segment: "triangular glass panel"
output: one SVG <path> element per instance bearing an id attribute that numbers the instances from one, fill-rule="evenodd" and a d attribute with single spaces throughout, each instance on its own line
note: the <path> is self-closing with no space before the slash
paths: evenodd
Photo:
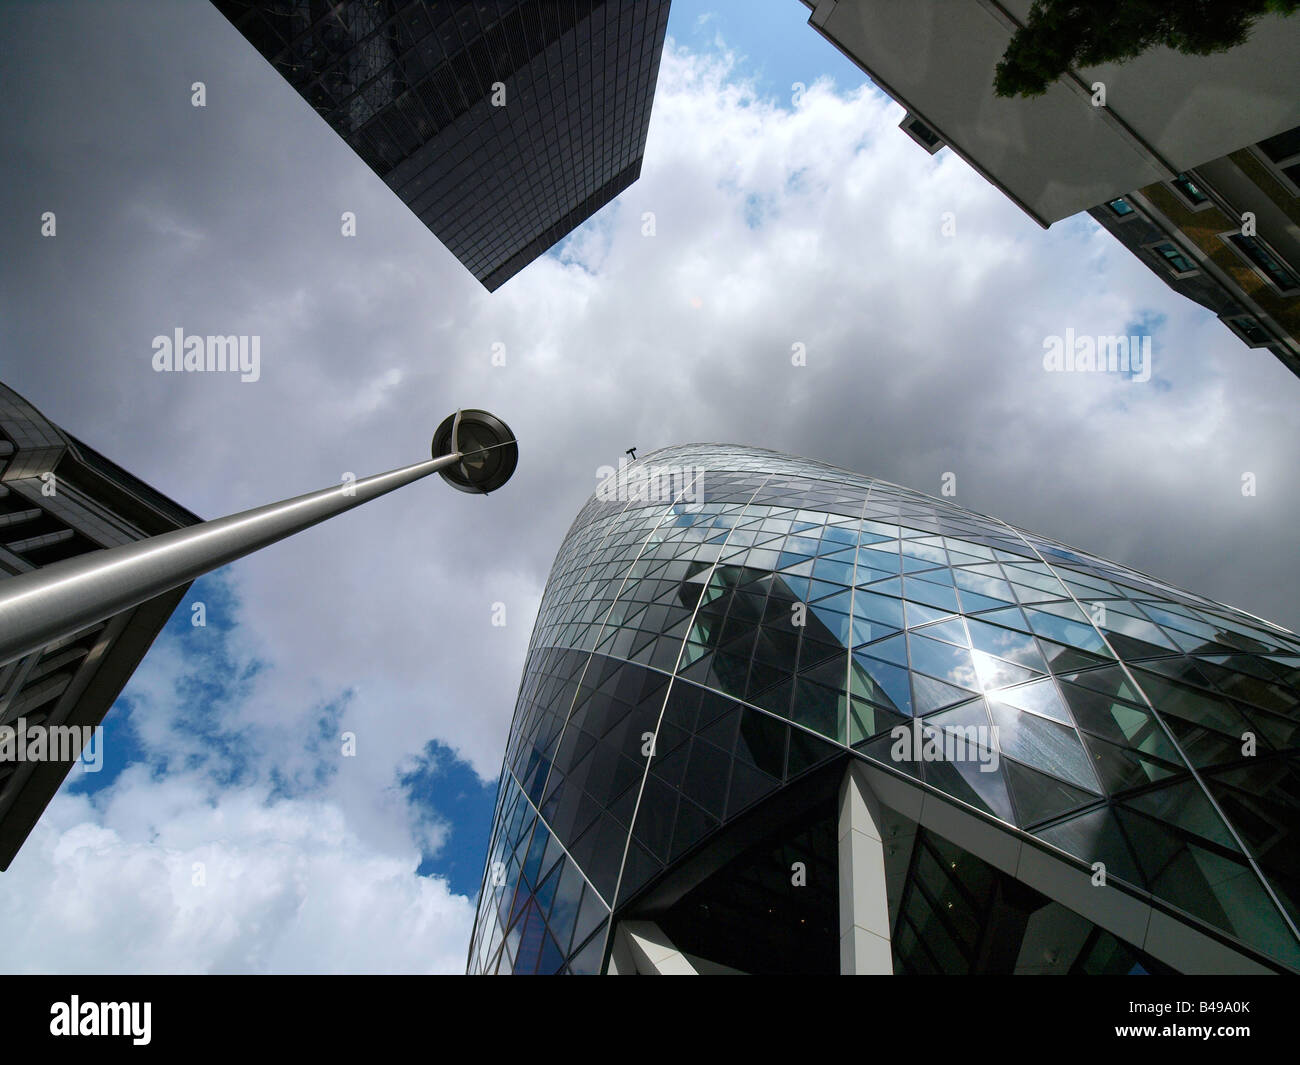
<path id="1" fill-rule="evenodd" d="M 1015 629 L 1026 633 L 1030 633 L 1030 628 L 1021 609 L 1013 606 L 981 614 L 980 620 Z"/>
<path id="2" fill-rule="evenodd" d="M 1086 689 L 1066 681 L 1060 681 L 1060 687 L 1069 705 L 1076 723 L 1082 729 L 1116 744 L 1177 765 L 1181 764 L 1181 760 L 1159 724 L 1147 709 L 1116 699 L 1101 692 Z"/>
<path id="3" fill-rule="evenodd" d="M 854 746 L 856 750 L 879 762 L 886 764 L 919 780 L 922 776 L 921 767 L 923 762 L 895 757 L 898 742 L 894 736 L 886 733 L 869 740 L 862 741 Z"/>
<path id="4" fill-rule="evenodd" d="M 952 613 L 957 613 L 958 605 L 955 589 L 906 577 L 903 581 L 903 596 L 909 601 L 913 601 Z"/>
<path id="5" fill-rule="evenodd" d="M 979 691 L 980 687 L 969 650 L 929 638 L 913 631 L 908 634 L 911 669 L 936 678 L 940 678 L 946 683 L 967 689 L 971 692 Z"/>
<path id="6" fill-rule="evenodd" d="M 1109 652 L 1101 636 L 1092 625 L 1034 608 L 1026 609 L 1026 616 L 1033 631 L 1040 636 L 1094 654 L 1108 656 Z"/>
<path id="7" fill-rule="evenodd" d="M 1155 659 L 1178 654 L 1177 649 L 1168 648 L 1122 634 L 1107 630 L 1107 637 L 1111 646 L 1119 657 L 1128 662 Z M 1179 661 L 1185 661 L 1180 654 Z"/>
<path id="8" fill-rule="evenodd" d="M 1085 670 L 1090 666 L 1098 666 L 1103 662 L 1114 662 L 1114 658 L 1103 658 L 1099 655 L 1058 644 L 1040 638 L 1039 645 L 1047 659 L 1049 669 L 1056 674 L 1078 670 Z"/>
<path id="9" fill-rule="evenodd" d="M 799 602 L 808 602 L 812 593 L 811 588 L 813 583 L 809 578 L 790 576 L 783 574 L 780 579 L 782 583 L 773 590 L 772 596 Z M 769 599 L 769 609 L 771 604 Z"/>
<path id="10" fill-rule="evenodd" d="M 959 588 L 958 593 L 963 612 L 969 614 L 987 610 L 1005 608 L 1006 604 L 999 600 L 980 594 Z"/>
<path id="11" fill-rule="evenodd" d="M 1040 714 L 1070 726 L 1074 724 L 1052 680 L 1042 679 L 1017 687 L 1011 687 L 987 693 L 988 699 L 1011 707 Z"/>
<path id="12" fill-rule="evenodd" d="M 950 588 L 954 586 L 953 572 L 946 567 L 935 568 L 933 563 L 927 561 L 925 570 L 918 568 L 914 571 L 908 570 L 906 575 L 911 579 L 939 585 L 946 588 Z"/>
<path id="13" fill-rule="evenodd" d="M 1235 656 L 1225 661 L 1232 662 L 1232 669 L 1211 660 L 1200 660 L 1200 672 L 1208 676 L 1214 687 L 1238 700 L 1286 715 L 1295 716 L 1300 708 L 1295 695 L 1285 690 L 1270 676 L 1259 676 L 1265 672 L 1262 665 L 1254 665 L 1255 672 L 1246 672 L 1250 659 L 1243 660 L 1244 656 Z M 1148 668 L 1156 668 L 1159 663 L 1150 662 Z"/>
<path id="14" fill-rule="evenodd" d="M 813 767 L 824 763 L 840 754 L 844 749 L 799 729 L 791 729 L 787 770 L 787 779 L 791 779 L 797 775 Z"/>
<path id="15" fill-rule="evenodd" d="M 726 819 L 730 820 L 737 814 L 782 786 L 780 777 L 767 774 L 737 760 L 732 767 L 725 812 Z"/>
<path id="16" fill-rule="evenodd" d="M 825 661 L 809 670 L 801 671 L 799 677 L 840 690 L 846 685 L 848 671 L 847 652 L 842 648 L 839 654 Z"/>
<path id="17" fill-rule="evenodd" d="M 751 766 L 769 775 L 779 779 L 784 772 L 785 753 L 789 728 L 782 722 L 765 713 L 747 708 L 743 712 L 735 754 L 737 761 Z"/>
<path id="18" fill-rule="evenodd" d="M 1078 672 L 1058 674 L 1061 678 L 1111 697 L 1137 703 L 1144 702 L 1119 666 L 1107 667 Z"/>
<path id="19" fill-rule="evenodd" d="M 1248 720 L 1255 729 L 1267 742 L 1269 746 L 1280 749 L 1291 749 L 1300 748 L 1300 721 L 1286 718 L 1252 707 L 1242 709 L 1248 710 Z"/>
<path id="20" fill-rule="evenodd" d="M 794 677 L 787 677 L 771 687 L 758 692 L 752 693 L 747 697 L 747 701 L 784 718 L 788 718 L 794 689 Z"/>
<path id="21" fill-rule="evenodd" d="M 1034 830 L 1034 835 L 1091 865 L 1102 861 L 1108 878 L 1113 877 L 1140 888 L 1146 888 L 1146 879 L 1141 872 L 1117 820 L 1109 807 L 1101 807 L 1080 814 L 1064 822 L 1048 827 Z"/>
<path id="22" fill-rule="evenodd" d="M 977 697 L 966 702 L 934 713 L 924 718 L 925 729 L 935 728 L 940 730 L 951 729 L 968 729 L 974 727 L 987 732 L 990 722 L 984 699 Z M 987 746 L 991 741 L 986 735 L 983 741 Z"/>
<path id="23" fill-rule="evenodd" d="M 1134 678 L 1141 686 L 1155 708 L 1163 715 L 1173 715 L 1232 736 L 1240 736 L 1248 727 L 1247 721 L 1225 697 L 1180 684 L 1174 683 L 1143 668 L 1133 668 Z"/>
<path id="24" fill-rule="evenodd" d="M 1019 711 L 1002 703 L 990 702 L 990 709 L 997 731 L 999 745 L 1004 753 L 1024 763 L 1081 788 L 1100 794 L 1100 786 L 1091 768 L 1091 762 L 1075 730 L 1034 714 Z"/>
<path id="25" fill-rule="evenodd" d="M 854 652 L 850 674 L 851 694 L 910 716 L 912 712 L 908 670 L 870 657 L 861 652 Z M 962 697 L 969 697 L 969 693 L 962 692 Z"/>
<path id="26" fill-rule="evenodd" d="M 699 648 L 700 654 L 692 659 L 696 652 L 692 649 L 696 646 L 689 643 L 685 647 L 683 659 L 678 671 L 678 675 L 687 679 L 703 682 L 709 675 L 712 665 L 712 653 Z"/>
<path id="27" fill-rule="evenodd" d="M 987 623 L 978 619 L 968 618 L 967 623 L 972 647 L 1001 659 L 1042 672 L 1047 668 L 1035 638 L 1026 633 Z"/>
<path id="28" fill-rule="evenodd" d="M 836 658 L 842 659 L 846 649 L 844 644 L 837 642 L 830 642 L 813 637 L 806 628 L 799 647 L 798 669 L 804 671 L 829 659 Z"/>
<path id="29" fill-rule="evenodd" d="M 941 708 L 970 698 L 971 691 L 961 688 L 955 687 L 915 672 L 912 676 L 915 714 L 926 714 Z"/>
<path id="30" fill-rule="evenodd" d="M 1171 824 L 1233 851 L 1240 850 L 1230 832 L 1198 784 L 1188 778 L 1179 782 L 1139 794 L 1128 799 L 1121 805 L 1136 810 L 1167 824 Z"/>
<path id="31" fill-rule="evenodd" d="M 1096 804 L 1100 800 L 1096 794 L 1074 787 L 1054 777 L 1022 765 L 1008 757 L 1003 764 L 1022 822 L 1027 825 L 1054 819 L 1066 813 Z"/>
<path id="32" fill-rule="evenodd" d="M 1230 653 L 1231 648 L 1223 644 L 1199 635 L 1191 635 L 1171 627 L 1166 630 L 1171 639 L 1176 643 L 1181 650 L 1187 653 Z"/>
<path id="33" fill-rule="evenodd" d="M 853 593 L 852 606 L 854 620 L 861 619 L 874 623 L 873 627 L 895 631 L 903 628 L 903 605 L 898 599 L 876 594 L 863 589 L 858 589 Z"/>
<path id="34" fill-rule="evenodd" d="M 976 759 L 954 762 L 942 761 L 927 761 L 923 763 L 924 780 L 943 792 L 986 812 L 1009 824 L 1016 825 L 1017 821 L 1002 773 L 998 770 L 985 771 L 985 766 L 996 765 L 998 760 L 988 751 L 982 764 Z"/>
<path id="35" fill-rule="evenodd" d="M 863 700 L 851 699 L 849 715 L 849 745 L 855 745 L 873 736 L 890 730 L 898 726 L 910 724 L 911 719 L 900 714 Z"/>
<path id="36" fill-rule="evenodd" d="M 1113 795 L 1174 777 L 1185 771 L 1180 766 L 1151 757 L 1138 750 L 1127 748 L 1110 743 L 1085 731 L 1081 737 L 1092 758 L 1093 766 L 1107 792 Z"/>
<path id="37" fill-rule="evenodd" d="M 801 676 L 797 679 L 794 699 L 791 711 L 791 720 L 829 738 L 844 742 L 844 713 L 846 698 L 841 687 L 833 688 L 811 682 Z"/>
<path id="38" fill-rule="evenodd" d="M 909 629 L 952 618 L 952 613 L 908 601 L 904 603 L 906 620 Z M 950 620 L 947 624 L 954 635 L 939 637 L 965 646 L 967 642 L 964 628 L 960 620 Z"/>
<path id="39" fill-rule="evenodd" d="M 873 582 L 868 586 L 871 592 L 878 594 L 896 597 L 902 597 L 902 582 L 900 578 L 892 578 L 887 580 Z"/>
<path id="40" fill-rule="evenodd" d="M 975 650 L 972 654 L 972 659 L 980 686 L 986 691 L 993 691 L 1033 679 L 1037 675 L 1032 671 Z"/>
<path id="41" fill-rule="evenodd" d="M 908 664 L 905 635 L 901 634 L 896 635 L 864 645 L 854 650 L 864 655 L 881 659 L 899 666 L 906 668 Z"/>
<path id="42" fill-rule="evenodd" d="M 814 579 L 808 582 L 808 589 L 805 601 L 812 602 L 843 590 L 843 586 L 826 581 Z"/>

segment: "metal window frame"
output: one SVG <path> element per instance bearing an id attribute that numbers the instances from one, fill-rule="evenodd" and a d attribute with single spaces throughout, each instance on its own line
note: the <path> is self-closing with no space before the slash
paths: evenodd
<path id="1" fill-rule="evenodd" d="M 1244 314 L 1221 315 L 1220 319 L 1248 348 L 1267 348 L 1278 342 L 1272 337 L 1271 332 L 1262 320 L 1256 315 Z M 1268 335 L 1267 339 L 1260 341 L 1253 340 L 1244 333 L 1238 324 L 1243 320 L 1252 321 Z"/>
<path id="2" fill-rule="evenodd" d="M 1202 182 L 1193 179 L 1195 175 L 1191 172 L 1184 171 L 1174 179 L 1170 179 L 1166 184 L 1185 208 L 1194 212 L 1200 212 L 1215 206 L 1214 201 Z M 1197 187 L 1200 191 L 1202 199 L 1199 203 L 1193 201 L 1177 184 L 1178 177 L 1181 177 Z"/>
<path id="3" fill-rule="evenodd" d="M 1267 241 L 1257 234 L 1245 235 L 1239 226 L 1235 229 L 1217 233 L 1219 240 L 1244 264 L 1263 280 L 1272 292 L 1285 297 L 1293 297 L 1300 294 L 1300 272 Z M 1261 267 L 1232 241 L 1233 236 L 1247 236 L 1258 243 L 1287 271 L 1296 279 L 1296 284 L 1289 288 L 1283 288 Z"/>
<path id="4" fill-rule="evenodd" d="M 1117 223 L 1127 223 L 1139 217 L 1145 217 L 1144 213 L 1138 205 L 1127 195 L 1121 195 L 1104 202 L 1102 206 L 1107 210 L 1109 219 Z M 1130 206 L 1130 211 L 1125 214 L 1121 214 L 1114 209 L 1112 205 L 1121 199 Z"/>
<path id="5" fill-rule="evenodd" d="M 899 124 L 899 128 L 912 140 L 933 156 L 943 148 L 947 146 L 947 142 L 935 129 L 932 124 L 919 115 L 908 109 Z M 918 122 L 925 126 L 937 139 L 933 145 L 928 144 L 911 128 L 912 124 Z"/>
<path id="6" fill-rule="evenodd" d="M 1142 244 L 1141 248 L 1149 254 L 1165 272 L 1176 279 L 1182 279 L 1196 276 L 1202 272 L 1196 264 L 1198 259 L 1169 234 L 1164 234 L 1161 239 Z M 1184 271 L 1178 270 L 1170 260 L 1156 250 L 1160 246 L 1167 244 L 1173 246 L 1192 265 L 1190 270 Z"/>
<path id="7" fill-rule="evenodd" d="M 1283 186 L 1293 197 L 1300 197 L 1300 185 L 1283 171 L 1283 167 L 1300 164 L 1300 153 L 1296 153 L 1275 162 L 1255 143 L 1246 148 Z"/>

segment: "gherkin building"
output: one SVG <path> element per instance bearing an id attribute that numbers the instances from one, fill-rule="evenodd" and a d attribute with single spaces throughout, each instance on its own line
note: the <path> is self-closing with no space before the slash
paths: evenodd
<path id="1" fill-rule="evenodd" d="M 1300 972 L 1300 638 L 1266 621 L 937 498 L 818 462 L 745 446 L 689 445 L 660 450 L 613 471 L 578 515 L 557 554 L 532 636 L 504 763 L 467 964 L 471 973 L 922 973 L 1129 974 Z"/>

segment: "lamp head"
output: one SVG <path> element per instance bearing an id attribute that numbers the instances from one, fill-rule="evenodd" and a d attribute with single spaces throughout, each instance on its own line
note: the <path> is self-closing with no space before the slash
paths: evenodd
<path id="1" fill-rule="evenodd" d="M 506 483 L 514 472 L 518 458 L 517 443 L 513 433 L 500 419 L 485 411 L 477 409 L 465 409 L 448 416 L 436 429 L 432 442 L 432 456 L 436 458 L 459 451 L 463 457 L 461 461 L 440 471 L 440 476 L 453 487 L 463 492 L 483 494 L 496 490 Z"/>

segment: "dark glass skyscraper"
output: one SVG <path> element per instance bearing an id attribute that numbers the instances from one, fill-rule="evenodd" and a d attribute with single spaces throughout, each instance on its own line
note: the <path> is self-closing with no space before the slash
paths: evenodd
<path id="1" fill-rule="evenodd" d="M 476 0 L 472 3 L 341 0 L 213 0 L 223 14 L 491 292 L 632 184 L 639 175 L 669 9 L 669 0 Z"/>
<path id="2" fill-rule="evenodd" d="M 1300 971 L 1300 638 L 1265 621 L 942 500 L 827 465 L 751 448 L 696 444 L 654 452 L 617 472 L 584 507 L 559 549 L 532 637 L 505 761 L 469 960 L 470 972 L 718 972 L 1075 973 Z"/>

